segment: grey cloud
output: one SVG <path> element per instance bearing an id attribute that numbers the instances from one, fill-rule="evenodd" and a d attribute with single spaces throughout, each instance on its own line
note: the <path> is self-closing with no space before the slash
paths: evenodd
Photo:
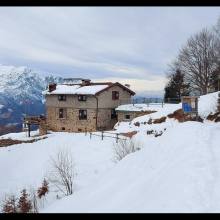
<path id="1" fill-rule="evenodd" d="M 30 7 L 11 8 L 0 8 L 0 63 L 23 65 L 65 76 L 78 76 L 94 78 L 114 78 L 129 79 L 157 80 L 158 77 L 165 77 L 164 72 L 168 63 L 176 56 L 178 50 L 185 42 L 190 35 L 204 27 L 209 26 L 214 24 L 220 14 L 220 7 L 155 7 L 111 7 L 90 7 L 38 7 L 34 8 Z"/>

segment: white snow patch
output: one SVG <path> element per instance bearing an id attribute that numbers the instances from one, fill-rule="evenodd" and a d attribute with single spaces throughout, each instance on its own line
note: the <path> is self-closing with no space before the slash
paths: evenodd
<path id="1" fill-rule="evenodd" d="M 217 111 L 218 97 L 218 93 L 220 92 L 214 92 L 216 93 L 212 93 L 202 96 L 199 97 L 198 106 L 199 115 L 204 118 L 208 116 L 211 113 L 215 113 Z"/>
<path id="2" fill-rule="evenodd" d="M 156 111 L 161 110 L 162 104 L 163 103 L 152 103 L 148 104 L 127 104 L 118 106 L 115 110 L 118 111 L 128 111 L 126 112 L 132 111 L 136 112 L 147 111 Z"/>

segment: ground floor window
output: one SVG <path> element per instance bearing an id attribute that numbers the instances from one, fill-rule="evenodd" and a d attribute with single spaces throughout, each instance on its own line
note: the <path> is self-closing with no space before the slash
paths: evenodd
<path id="1" fill-rule="evenodd" d="M 87 110 L 81 110 L 83 109 L 79 110 L 79 120 L 87 120 Z"/>
<path id="2" fill-rule="evenodd" d="M 62 108 L 60 108 L 59 111 L 59 118 L 65 118 L 66 116 L 66 109 Z"/>
<path id="3" fill-rule="evenodd" d="M 130 119 L 130 115 L 126 114 L 125 117 L 126 120 L 129 120 Z"/>

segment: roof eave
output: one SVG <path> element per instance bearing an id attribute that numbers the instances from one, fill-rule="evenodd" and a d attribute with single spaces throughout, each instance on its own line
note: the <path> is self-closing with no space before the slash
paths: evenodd
<path id="1" fill-rule="evenodd" d="M 126 90 L 132 95 L 134 96 L 136 93 L 123 85 L 117 82 L 115 83 L 114 83 L 96 93 L 94 94 L 97 95 L 98 95 L 103 92 L 114 86 L 118 86 L 117 85 L 120 87 L 121 87 Z"/>

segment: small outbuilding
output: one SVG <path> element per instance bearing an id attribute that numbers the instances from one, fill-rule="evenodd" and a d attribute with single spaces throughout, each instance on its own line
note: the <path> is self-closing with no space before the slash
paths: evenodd
<path id="1" fill-rule="evenodd" d="M 135 118 L 140 116 L 150 114 L 156 112 L 156 111 L 150 108 L 149 107 L 147 104 L 125 104 L 127 105 L 122 105 L 118 106 L 115 110 L 116 110 L 117 116 L 119 122 L 124 121 L 131 121 Z"/>

